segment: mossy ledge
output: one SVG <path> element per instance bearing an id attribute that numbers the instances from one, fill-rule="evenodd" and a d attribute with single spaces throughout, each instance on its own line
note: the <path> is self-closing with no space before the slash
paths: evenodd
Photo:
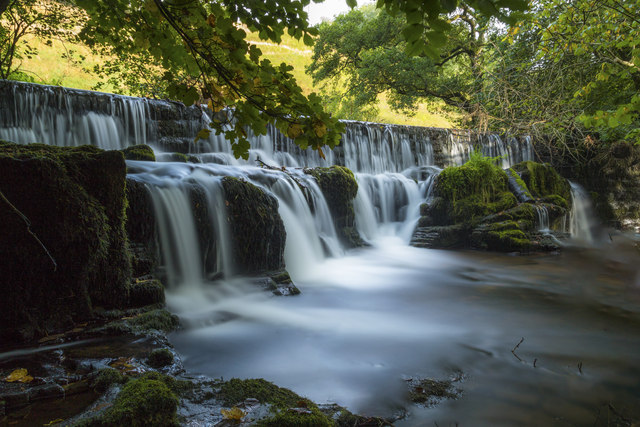
<path id="1" fill-rule="evenodd" d="M 0 190 L 7 199 L 0 202 L 0 234 L 5 242 L 0 248 L 0 290 L 3 296 L 0 300 L 0 335 L 7 340 L 28 340 L 72 326 L 76 322 L 91 317 L 95 306 L 108 308 L 125 306 L 128 301 L 131 266 L 125 227 L 125 184 L 126 166 L 123 154 L 118 151 L 105 151 L 89 146 L 66 148 L 39 144 L 21 145 L 0 141 Z M 44 247 L 49 252 L 55 263 L 48 257 Z"/>
<path id="2" fill-rule="evenodd" d="M 354 247 L 363 246 L 364 243 L 357 231 L 355 225 L 355 214 L 353 203 L 358 191 L 358 184 L 352 171 L 346 167 L 340 166 L 332 166 L 327 168 L 321 167 L 303 170 L 305 173 L 314 177 L 326 201 L 333 218 L 337 233 L 343 244 L 349 247 Z"/>
<path id="3" fill-rule="evenodd" d="M 421 206 L 421 216 L 411 242 L 413 246 L 448 249 L 469 248 L 496 251 L 527 253 L 533 251 L 558 250 L 558 244 L 549 244 L 548 239 L 541 239 L 536 230 L 537 220 L 536 209 L 543 209 L 547 212 L 552 228 L 558 228 L 562 218 L 566 216 L 570 203 L 570 184 L 549 166 L 533 162 L 521 162 L 506 172 L 496 165 L 494 159 L 472 155 L 470 160 L 462 166 L 445 168 L 436 179 L 433 200 Z"/>

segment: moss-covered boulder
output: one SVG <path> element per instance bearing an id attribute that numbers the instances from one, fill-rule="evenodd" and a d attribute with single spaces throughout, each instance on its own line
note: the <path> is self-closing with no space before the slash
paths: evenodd
<path id="1" fill-rule="evenodd" d="M 121 150 L 127 160 L 135 160 L 152 161 L 156 161 L 155 154 L 153 150 L 150 146 L 143 144 L 128 147 L 122 150 Z"/>
<path id="2" fill-rule="evenodd" d="M 334 220 L 335 227 L 339 237 L 344 244 L 349 247 L 356 247 L 364 244 L 355 227 L 355 214 L 353 203 L 358 191 L 358 184 L 352 171 L 345 167 L 341 166 L 333 166 L 328 168 L 324 168 L 320 167 L 311 169 L 305 169 L 305 173 L 313 176 L 322 192 Z"/>
<path id="3" fill-rule="evenodd" d="M 0 142 L 0 190 L 4 196 L 0 201 L 0 233 L 4 242 L 0 247 L 0 317 L 0 335 L 17 339 L 27 339 L 70 326 L 75 320 L 91 317 L 93 306 L 113 307 L 126 305 L 131 268 L 125 231 L 125 183 L 126 167 L 123 154 L 117 151 L 103 151 L 94 147 L 61 148 L 39 144 L 23 145 Z"/>
<path id="4" fill-rule="evenodd" d="M 571 190 L 569 182 L 564 178 L 558 174 L 556 170 L 549 164 L 544 164 L 531 161 L 525 161 L 512 166 L 512 170 L 516 172 L 525 184 L 527 189 L 533 197 L 537 198 L 556 197 L 556 204 L 569 206 L 571 201 Z M 564 200 L 564 202 L 560 201 L 560 198 Z"/>
<path id="5" fill-rule="evenodd" d="M 550 250 L 558 245 L 540 244 L 540 235 L 537 231 L 539 213 L 544 212 L 551 228 L 560 229 L 567 213 L 570 190 L 568 182 L 547 165 L 530 162 L 524 162 L 505 172 L 490 159 L 475 155 L 464 166 L 445 168 L 436 179 L 434 193 L 436 197 L 421 206 L 421 217 L 412 239 L 412 246 L 450 249 L 463 247 L 485 250 L 513 252 L 528 252 L 534 250 Z"/>
<path id="6" fill-rule="evenodd" d="M 286 232 L 281 218 L 278 212 L 278 202 L 276 198 L 250 183 L 234 177 L 225 177 L 222 181 L 225 197 L 225 203 L 227 211 L 227 219 L 230 229 L 230 234 L 232 241 L 232 261 L 237 271 L 249 274 L 253 274 L 284 269 L 284 250 L 286 238 Z"/>
<path id="7" fill-rule="evenodd" d="M 157 304 L 164 304 L 165 300 L 164 287 L 160 281 L 156 279 L 149 279 L 147 280 L 137 280 L 130 285 L 129 292 L 129 305 L 133 307 L 139 307 Z"/>
<path id="8" fill-rule="evenodd" d="M 508 189 L 508 178 L 505 172 L 501 169 L 490 159 L 474 154 L 469 161 L 460 167 L 451 167 L 444 169 L 436 179 L 434 195 L 440 199 L 432 205 L 430 215 L 434 220 L 434 225 L 447 225 L 463 223 L 472 224 L 477 222 L 486 215 L 508 209 L 516 205 L 517 201 L 514 195 Z"/>

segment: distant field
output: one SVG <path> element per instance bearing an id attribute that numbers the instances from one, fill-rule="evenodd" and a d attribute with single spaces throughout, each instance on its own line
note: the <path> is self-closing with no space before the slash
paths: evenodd
<path id="1" fill-rule="evenodd" d="M 86 46 L 66 44 L 54 41 L 53 46 L 48 46 L 33 39 L 30 43 L 38 48 L 39 54 L 22 62 L 22 69 L 34 82 L 91 90 L 101 81 L 98 77 L 91 73 L 93 66 L 100 63 L 101 59 L 93 55 Z M 305 73 L 305 68 L 311 63 L 312 48 L 297 40 L 285 35 L 282 44 L 278 45 L 262 41 L 254 34 L 248 33 L 247 41 L 253 42 L 261 49 L 264 55 L 276 64 L 284 62 L 294 67 L 294 75 L 306 94 L 314 92 L 312 78 Z M 457 117 L 453 114 L 445 112 L 439 104 L 422 104 L 415 115 L 410 117 L 394 111 L 390 107 L 385 101 L 385 96 L 380 96 L 379 113 L 374 120 L 378 122 L 396 124 L 450 128 L 455 126 L 455 121 Z M 107 92 L 113 90 L 108 86 L 104 86 L 99 90 Z"/>

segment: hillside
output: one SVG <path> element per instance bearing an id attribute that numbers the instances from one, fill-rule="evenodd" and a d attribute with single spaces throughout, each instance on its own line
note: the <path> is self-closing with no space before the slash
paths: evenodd
<path id="1" fill-rule="evenodd" d="M 93 54 L 86 46 L 80 45 L 64 44 L 58 41 L 54 42 L 52 46 L 48 46 L 36 40 L 30 40 L 31 44 L 38 49 L 39 53 L 23 61 L 22 68 L 26 75 L 28 80 L 37 83 L 50 84 L 82 89 L 92 90 L 102 81 L 90 71 L 94 65 L 100 63 L 101 59 Z M 316 91 L 311 76 L 305 73 L 305 68 L 311 63 L 312 48 L 297 40 L 287 35 L 283 36 L 283 43 L 279 45 L 260 40 L 256 34 L 249 33 L 247 40 L 259 46 L 265 56 L 275 63 L 285 62 L 294 67 L 293 73 L 306 94 Z M 378 115 L 373 121 L 385 123 L 422 126 L 451 128 L 455 126 L 455 115 L 443 110 L 442 105 L 434 104 L 422 104 L 415 115 L 411 117 L 393 111 L 382 96 Z M 113 89 L 107 85 L 102 85 L 99 90 L 108 92 Z"/>

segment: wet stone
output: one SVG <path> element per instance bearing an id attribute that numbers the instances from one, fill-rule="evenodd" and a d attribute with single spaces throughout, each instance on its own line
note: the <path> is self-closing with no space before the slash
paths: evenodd
<path id="1" fill-rule="evenodd" d="M 65 391 L 63 387 L 57 384 L 48 384 L 43 386 L 34 388 L 31 393 L 30 401 L 61 398 L 65 396 Z"/>

